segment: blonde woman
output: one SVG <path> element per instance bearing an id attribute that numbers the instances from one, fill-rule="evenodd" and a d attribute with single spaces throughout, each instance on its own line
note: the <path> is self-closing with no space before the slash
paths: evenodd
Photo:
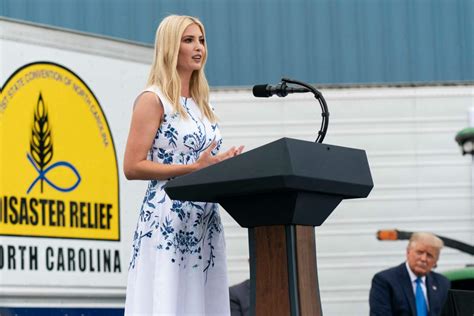
<path id="1" fill-rule="evenodd" d="M 155 53 L 146 89 L 136 99 L 124 159 L 124 172 L 127 179 L 150 180 L 139 214 L 138 223 L 134 234 L 132 252 L 129 269 L 125 315 L 226 315 L 230 314 L 223 228 L 216 204 L 170 200 L 163 189 L 166 182 L 171 178 L 192 172 L 241 153 L 244 147 L 232 147 L 223 153 L 218 154 L 222 141 L 215 115 L 209 103 L 209 88 L 204 73 L 204 67 L 207 57 L 204 25 L 195 17 L 171 15 L 165 18 L 156 30 Z"/>

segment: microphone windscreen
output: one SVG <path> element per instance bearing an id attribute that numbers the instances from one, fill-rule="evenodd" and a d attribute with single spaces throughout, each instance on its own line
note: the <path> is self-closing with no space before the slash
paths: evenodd
<path id="1" fill-rule="evenodd" d="M 270 97 L 269 91 L 267 89 L 268 84 L 263 84 L 261 85 L 257 85 L 253 86 L 253 95 L 256 97 Z"/>

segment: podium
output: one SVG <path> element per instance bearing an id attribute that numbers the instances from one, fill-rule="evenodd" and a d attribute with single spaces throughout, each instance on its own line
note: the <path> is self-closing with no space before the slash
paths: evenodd
<path id="1" fill-rule="evenodd" d="M 173 179 L 164 187 L 171 199 L 210 202 L 218 202 L 241 226 L 249 229 L 249 239 L 251 287 L 251 313 L 258 316 L 267 315 L 271 316 L 322 315 L 317 273 L 317 265 L 314 226 L 320 226 L 343 199 L 360 198 L 367 197 L 373 187 L 372 179 L 365 151 L 357 149 L 317 143 L 287 138 L 283 138 L 190 174 Z"/>
<path id="2" fill-rule="evenodd" d="M 470 290 L 466 290 L 450 289 L 448 292 L 448 296 L 440 316 L 453 316 L 474 315 L 474 291 Z"/>

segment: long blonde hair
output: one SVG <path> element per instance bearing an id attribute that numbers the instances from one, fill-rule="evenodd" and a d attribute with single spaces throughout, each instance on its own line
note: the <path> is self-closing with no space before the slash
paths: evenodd
<path id="1" fill-rule="evenodd" d="M 205 30 L 203 25 L 197 18 L 189 16 L 170 15 L 161 22 L 156 32 L 154 60 L 150 72 L 147 83 L 148 86 L 156 85 L 171 103 L 175 112 L 179 113 L 179 115 L 186 118 L 187 114 L 180 102 L 181 88 L 181 81 L 177 69 L 178 58 L 182 35 L 188 26 L 194 24 L 199 26 L 205 38 Z M 205 40 L 204 43 L 206 53 L 204 54 L 201 69 L 193 71 L 190 81 L 190 95 L 198 106 L 203 114 L 212 122 L 216 122 L 216 117 L 209 104 L 209 86 L 204 73 L 204 68 L 207 58 L 207 45 Z"/>

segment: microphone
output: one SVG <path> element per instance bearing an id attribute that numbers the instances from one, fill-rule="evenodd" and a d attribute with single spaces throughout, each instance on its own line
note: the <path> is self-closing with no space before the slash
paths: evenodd
<path id="1" fill-rule="evenodd" d="M 253 95 L 256 97 L 270 97 L 275 94 L 280 97 L 284 97 L 291 93 L 301 93 L 310 92 L 310 90 L 306 88 L 300 88 L 288 87 L 285 81 L 274 86 L 266 84 L 257 85 L 253 86 Z"/>
<path id="2" fill-rule="evenodd" d="M 291 93 L 299 93 L 312 92 L 314 96 L 318 101 L 321 107 L 321 114 L 322 118 L 321 125 L 317 138 L 315 142 L 318 143 L 322 143 L 327 132 L 329 116 L 328 108 L 325 100 L 322 94 L 317 89 L 310 85 L 306 83 L 299 81 L 287 78 L 282 78 L 280 83 L 275 86 L 272 86 L 267 84 L 257 85 L 253 86 L 253 95 L 256 97 L 269 97 L 276 94 L 280 97 L 284 97 Z M 299 86 L 299 88 L 292 87 L 288 87 L 287 83 Z"/>

